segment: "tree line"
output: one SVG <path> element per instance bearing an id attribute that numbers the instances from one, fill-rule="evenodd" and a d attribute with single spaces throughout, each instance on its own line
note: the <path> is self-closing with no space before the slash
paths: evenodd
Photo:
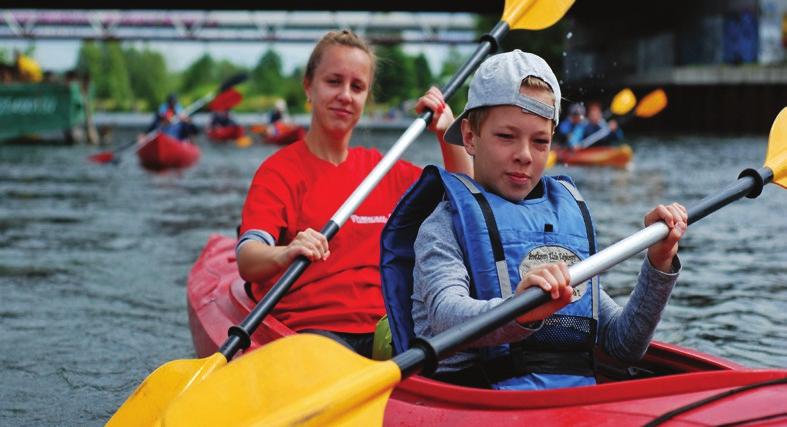
<path id="1" fill-rule="evenodd" d="M 284 72 L 280 55 L 273 49 L 265 51 L 254 66 L 249 69 L 226 60 L 218 60 L 205 53 L 184 70 L 179 72 L 169 70 L 163 53 L 146 48 L 138 49 L 113 41 L 96 42 L 87 40 L 81 45 L 75 71 L 90 77 L 97 108 L 103 110 L 126 111 L 152 111 L 171 93 L 176 93 L 184 105 L 208 93 L 224 80 L 240 72 L 249 73 L 249 79 L 237 88 L 244 94 L 244 100 L 234 110 L 259 112 L 270 109 L 278 98 L 284 98 L 291 112 L 298 113 L 306 110 L 305 97 L 302 86 L 304 64 L 288 74 Z M 373 111 L 383 111 L 393 108 L 401 108 L 406 101 L 417 99 L 430 85 L 444 85 L 467 59 L 451 46 L 440 70 L 432 71 L 425 54 L 409 55 L 398 45 L 384 45 L 374 47 L 378 60 L 378 70 L 369 109 Z M 518 48 L 541 54 L 558 72 L 562 67 L 562 53 L 565 29 L 560 24 L 546 31 L 536 32 L 513 31 L 502 44 L 503 51 Z M 462 110 L 466 99 L 466 86 L 451 99 L 450 104 L 456 113 Z M 479 17 L 478 22 L 479 34 L 492 26 L 497 17 Z"/>

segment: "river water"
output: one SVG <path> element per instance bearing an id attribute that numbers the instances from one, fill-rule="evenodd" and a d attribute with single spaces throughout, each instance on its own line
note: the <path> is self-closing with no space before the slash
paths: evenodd
<path id="1" fill-rule="evenodd" d="M 102 425 L 133 390 L 155 368 L 172 359 L 195 357 L 188 327 L 185 290 L 187 274 L 210 234 L 234 235 L 244 197 L 255 169 L 275 148 L 256 145 L 246 149 L 212 145 L 202 139 L 203 157 L 198 165 L 180 173 L 154 174 L 143 171 L 129 152 L 118 166 L 98 166 L 85 159 L 97 149 L 81 146 L 0 146 L 0 387 L 0 425 Z M 787 367 L 787 191 L 770 184 L 757 200 L 744 199 L 691 226 L 682 244 L 681 257 L 685 269 L 657 331 L 656 339 L 689 347 L 755 367 Z M 761 166 L 767 145 L 767 136 L 738 138 L 674 137 L 630 139 L 636 154 L 633 170 L 557 167 L 551 172 L 572 174 L 590 205 L 597 227 L 601 248 L 640 229 L 644 212 L 658 203 L 679 201 L 687 205 L 733 181 L 741 169 Z M 612 269 L 601 278 L 607 292 L 624 304 L 643 258 L 639 256 Z M 431 135 L 423 135 L 404 156 L 417 164 L 440 162 L 439 151 Z M 360 131 L 355 136 L 356 143 L 388 149 L 398 134 Z M 123 143 L 129 135 L 114 134 L 115 143 Z"/>

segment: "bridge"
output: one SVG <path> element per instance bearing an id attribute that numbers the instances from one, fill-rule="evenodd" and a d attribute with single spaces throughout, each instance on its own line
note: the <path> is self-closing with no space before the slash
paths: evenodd
<path id="1" fill-rule="evenodd" d="M 309 11 L 301 12 L 261 10 L 252 11 L 144 10 L 105 11 L 68 10 L 5 10 L 0 21 L 0 39 L 65 40 L 102 40 L 220 42 L 249 42 L 313 43 L 327 31 L 339 28 L 349 28 L 377 44 L 419 43 L 440 44 L 473 44 L 477 42 L 475 16 L 467 13 L 354 11 L 326 12 Z"/>

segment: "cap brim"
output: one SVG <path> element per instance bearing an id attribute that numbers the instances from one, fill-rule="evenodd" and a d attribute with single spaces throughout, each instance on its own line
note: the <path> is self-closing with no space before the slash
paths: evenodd
<path id="1" fill-rule="evenodd" d="M 467 117 L 469 111 L 465 110 L 462 114 L 455 119 L 453 123 L 449 126 L 444 135 L 445 141 L 452 144 L 462 146 L 464 145 L 463 140 L 461 129 L 461 123 L 463 119 Z"/>

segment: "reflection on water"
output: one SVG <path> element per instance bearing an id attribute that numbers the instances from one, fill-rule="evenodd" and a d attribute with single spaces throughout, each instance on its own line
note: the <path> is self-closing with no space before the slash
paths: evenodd
<path id="1" fill-rule="evenodd" d="M 140 169 L 129 152 L 118 166 L 97 166 L 85 159 L 96 150 L 85 147 L 0 146 L 0 349 L 0 418 L 12 425 L 101 425 L 145 376 L 168 360 L 194 357 L 188 326 L 184 288 L 188 272 L 211 232 L 233 235 L 246 191 L 257 165 L 276 148 L 257 146 L 244 150 L 201 142 L 204 154 L 198 165 L 181 173 L 149 174 Z M 655 338 L 693 348 L 750 366 L 787 367 L 787 249 L 786 192 L 770 185 L 759 199 L 740 201 L 691 226 L 681 248 L 683 272 Z M 761 166 L 767 138 L 722 138 L 634 139 L 635 164 L 632 170 L 556 167 L 552 172 L 573 175 L 594 214 L 601 248 L 639 230 L 644 213 L 657 204 L 678 201 L 688 205 L 735 179 L 742 168 Z M 642 260 L 638 256 L 603 274 L 604 288 L 621 303 L 626 301 Z M 410 148 L 405 157 L 418 164 L 440 162 L 439 149 L 430 136 L 425 136 Z M 363 131 L 355 135 L 360 144 L 389 148 L 399 134 Z"/>

